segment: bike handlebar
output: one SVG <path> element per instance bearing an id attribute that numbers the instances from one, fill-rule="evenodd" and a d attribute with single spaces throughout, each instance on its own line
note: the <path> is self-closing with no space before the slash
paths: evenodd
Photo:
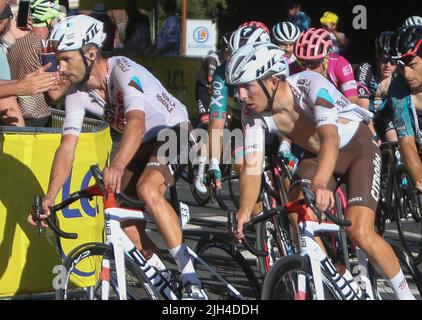
<path id="1" fill-rule="evenodd" d="M 252 218 L 249 222 L 244 225 L 244 230 L 251 226 L 268 219 L 276 215 L 283 213 L 294 213 L 296 208 L 303 206 L 309 207 L 316 214 L 319 223 L 322 223 L 322 213 L 315 205 L 315 195 L 312 191 L 309 186 L 305 184 L 301 184 L 300 187 L 303 194 L 304 198 L 283 206 L 279 206 L 269 210 L 265 210 L 262 214 Z M 237 224 L 235 211 L 230 211 L 228 214 L 228 227 L 229 233 L 232 239 L 235 239 Z M 346 227 L 351 226 L 351 221 L 341 219 L 332 214 L 327 210 L 324 214 L 329 220 L 342 227 Z M 245 236 L 241 241 L 247 250 L 256 256 L 265 256 L 268 254 L 263 250 L 258 250 L 253 246 L 251 246 Z"/>

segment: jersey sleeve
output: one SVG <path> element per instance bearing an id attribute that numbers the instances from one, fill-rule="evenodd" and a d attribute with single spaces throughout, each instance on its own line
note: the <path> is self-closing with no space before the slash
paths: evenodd
<path id="1" fill-rule="evenodd" d="M 124 108 L 124 112 L 127 113 L 133 110 L 137 110 L 145 112 L 145 105 L 146 101 L 145 96 L 144 85 L 141 77 L 130 72 L 131 68 L 130 62 L 123 58 L 116 58 L 116 64 L 112 72 L 111 77 L 115 80 L 115 84 L 123 96 Z"/>
<path id="2" fill-rule="evenodd" d="M 225 64 L 218 67 L 213 76 L 212 89 L 212 93 L 210 105 L 210 115 L 211 119 L 225 119 L 227 115 L 228 105 L 228 93 L 229 95 L 228 85 L 225 79 Z"/>
<path id="3" fill-rule="evenodd" d="M 302 90 L 305 94 L 308 93 L 308 98 L 313 106 L 314 106 L 313 111 L 314 119 L 317 128 L 324 125 L 333 125 L 337 126 L 338 122 L 338 113 L 335 107 L 335 102 L 334 98 L 333 93 L 336 89 L 326 78 L 321 75 L 314 73 L 307 85 L 307 89 L 305 86 Z M 337 93 L 340 95 L 340 92 Z"/>
<path id="4" fill-rule="evenodd" d="M 244 154 L 246 155 L 253 152 L 264 153 L 265 149 L 265 135 L 266 125 L 264 120 L 260 114 L 256 112 L 248 110 L 244 108 L 242 114 L 242 124 L 244 128 L 244 146 L 245 150 Z"/>
<path id="5" fill-rule="evenodd" d="M 371 80 L 373 77 L 373 73 L 371 65 L 368 63 L 363 63 L 358 66 L 358 67 L 356 71 L 356 75 L 355 75 L 357 82 L 358 93 L 358 97 L 364 99 L 370 99 L 371 95 L 370 90 L 370 84 Z"/>
<path id="6" fill-rule="evenodd" d="M 358 96 L 357 85 L 353 72 L 352 66 L 350 64 L 344 57 L 340 56 L 337 62 L 337 66 L 335 69 L 335 75 L 339 82 L 339 86 L 343 94 L 347 97 Z"/>
<path id="7" fill-rule="evenodd" d="M 63 122 L 62 131 L 62 135 L 67 135 L 72 134 L 78 136 L 81 134 L 85 112 L 84 106 L 86 106 L 88 93 L 74 89 L 70 93 L 68 93 L 65 99 L 65 116 Z"/>

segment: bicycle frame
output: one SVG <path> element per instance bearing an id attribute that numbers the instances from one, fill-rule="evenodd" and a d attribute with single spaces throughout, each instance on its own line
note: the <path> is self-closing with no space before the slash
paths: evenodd
<path id="1" fill-rule="evenodd" d="M 316 291 L 316 296 L 318 300 L 325 300 L 323 285 L 324 279 L 322 268 L 330 277 L 333 281 L 325 281 L 326 284 L 334 289 L 339 299 L 343 299 L 343 294 L 340 288 L 336 285 L 339 275 L 335 267 L 329 258 L 316 241 L 315 237 L 318 233 L 325 232 L 339 232 L 342 228 L 335 223 L 321 222 L 314 221 L 307 215 L 307 205 L 303 205 L 288 209 L 297 213 L 299 221 L 298 223 L 299 229 L 299 246 L 298 250 L 300 255 L 309 258 Z M 366 256 L 363 251 L 357 248 L 358 252 L 358 265 L 361 272 L 360 276 L 365 285 L 365 290 L 371 300 L 374 299 L 371 282 L 367 276 L 368 272 L 368 268 L 366 260 Z M 299 285 L 297 298 L 303 298 L 306 294 L 306 282 L 303 275 L 299 275 L 298 283 Z M 351 286 L 350 288 L 356 294 L 357 294 Z M 345 277 L 340 276 L 346 281 Z"/>
<path id="2" fill-rule="evenodd" d="M 84 190 L 71 194 L 68 199 L 61 204 L 50 208 L 53 216 L 55 212 L 72 203 L 82 198 L 91 198 L 95 196 L 99 196 L 103 198 L 104 206 L 106 244 L 111 245 L 114 255 L 119 299 L 123 300 L 127 299 L 126 287 L 125 260 L 126 255 L 137 264 L 148 280 L 145 284 L 146 289 L 155 300 L 159 298 L 156 293 L 159 292 L 165 299 L 174 300 L 178 299 L 177 295 L 172 289 L 169 283 L 162 274 L 150 265 L 121 228 L 120 222 L 124 220 L 136 220 L 153 222 L 151 215 L 142 209 L 146 204 L 129 198 L 120 193 L 122 200 L 132 206 L 136 207 L 136 209 L 128 208 L 120 206 L 116 200 L 116 195 L 106 190 L 98 184 L 96 184 Z M 233 298 L 240 299 L 245 298 L 236 289 L 197 255 L 193 250 L 188 247 L 188 252 L 219 281 L 229 290 Z M 100 280 L 102 291 L 102 299 L 109 299 L 110 277 L 110 259 L 103 258 L 101 267 Z M 189 220 L 190 215 L 188 206 L 180 201 L 180 206 L 179 210 L 181 218 L 181 222 L 182 228 Z M 69 237 L 76 238 L 77 234 L 69 234 L 64 232 L 54 225 L 51 220 L 47 220 L 48 223 L 57 234 L 64 237 Z M 70 273 L 66 280 L 66 287 L 70 277 Z"/>

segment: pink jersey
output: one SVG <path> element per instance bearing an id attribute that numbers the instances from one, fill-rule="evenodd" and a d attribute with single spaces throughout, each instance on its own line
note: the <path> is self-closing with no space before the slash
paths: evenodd
<path id="1" fill-rule="evenodd" d="M 330 81 L 347 97 L 358 96 L 357 83 L 354 77 L 353 69 L 348 61 L 344 57 L 334 53 L 330 53 L 327 68 L 327 76 Z"/>
<path id="2" fill-rule="evenodd" d="M 285 57 L 287 59 L 289 66 L 289 75 L 291 76 L 296 74 L 305 70 L 304 68 L 303 68 L 298 64 L 296 56 L 293 53 L 289 58 L 286 54 Z"/>

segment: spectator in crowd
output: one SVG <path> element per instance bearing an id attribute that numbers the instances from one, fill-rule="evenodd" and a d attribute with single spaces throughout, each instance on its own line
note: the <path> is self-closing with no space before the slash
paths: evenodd
<path id="1" fill-rule="evenodd" d="M 106 6 L 104 3 L 96 3 L 94 7 L 94 9 L 91 15 L 94 18 L 104 23 L 104 30 L 107 35 L 107 36 L 103 44 L 103 51 L 112 51 L 114 48 L 114 44 L 116 32 L 116 26 L 114 22 L 112 20 L 107 13 Z"/>
<path id="2" fill-rule="evenodd" d="M 10 6 L 5 0 L 0 0 L 0 81 L 11 80 L 10 69 L 6 54 L 10 46 L 7 41 L 3 40 L 3 36 L 9 31 L 13 16 Z M 0 99 L 0 124 L 13 125 L 20 126 L 24 126 L 23 118 L 17 103 L 16 97 L 8 97 L 6 98 Z"/>
<path id="3" fill-rule="evenodd" d="M 163 6 L 165 12 L 167 17 L 162 28 L 158 31 L 155 47 L 153 50 L 153 55 L 166 55 L 175 56 L 180 54 L 181 30 L 181 24 L 180 17 L 176 16 L 177 6 L 176 0 L 165 0 Z"/>
<path id="4" fill-rule="evenodd" d="M 12 79 L 19 79 L 30 73 L 34 72 L 41 67 L 41 40 L 48 38 L 50 29 L 58 21 L 60 16 L 65 16 L 65 12 L 60 11 L 64 8 L 58 4 L 58 0 L 36 0 L 31 2 L 31 13 L 33 24 L 32 30 L 16 40 L 8 55 Z M 29 96 L 19 96 L 18 101 L 20 108 L 27 126 L 36 127 L 43 127 L 51 125 L 50 98 L 54 101 L 61 97 L 68 87 L 68 82 L 61 82 L 61 90 L 52 90 L 48 91 L 48 98 L 41 93 Z M 58 78 L 58 72 L 56 74 Z"/>
<path id="5" fill-rule="evenodd" d="M 134 51 L 140 54 L 145 54 L 151 46 L 150 26 L 149 22 L 149 18 L 139 10 L 137 0 L 126 0 L 125 11 L 127 15 L 128 20 L 125 31 L 125 37 L 124 44 L 125 50 L 130 51 Z"/>
<path id="6" fill-rule="evenodd" d="M 305 12 L 301 11 L 301 2 L 299 1 L 293 0 L 289 0 L 284 3 L 286 14 L 287 12 L 287 21 L 289 21 L 295 24 L 299 28 L 301 32 L 308 30 L 311 26 L 311 20 L 310 18 Z"/>
<path id="7" fill-rule="evenodd" d="M 348 44 L 348 40 L 345 35 L 337 30 L 338 26 L 339 19 L 338 15 L 330 11 L 326 11 L 320 19 L 321 27 L 326 30 L 330 32 L 330 36 L 333 43 L 332 50 L 333 54 L 334 53 L 340 54 L 346 50 Z"/>

